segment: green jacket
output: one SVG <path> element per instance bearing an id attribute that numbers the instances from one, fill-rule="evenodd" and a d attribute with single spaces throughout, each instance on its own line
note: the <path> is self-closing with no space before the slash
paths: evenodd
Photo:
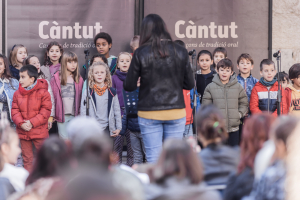
<path id="1" fill-rule="evenodd" d="M 220 109 L 226 122 L 227 130 L 229 132 L 233 132 L 239 130 L 240 119 L 246 115 L 248 111 L 248 99 L 243 87 L 239 84 L 237 79 L 236 74 L 233 74 L 230 79 L 228 83 L 224 85 L 220 80 L 219 75 L 215 75 L 212 81 L 206 88 L 204 92 L 202 105 L 214 104 L 216 106 Z"/>

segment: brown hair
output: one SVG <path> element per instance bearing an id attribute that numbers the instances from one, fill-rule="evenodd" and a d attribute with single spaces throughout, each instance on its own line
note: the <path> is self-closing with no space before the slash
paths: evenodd
<path id="1" fill-rule="evenodd" d="M 97 66 L 101 66 L 105 67 L 106 75 L 104 82 L 107 86 L 109 88 L 113 87 L 112 86 L 112 82 L 111 77 L 110 70 L 107 64 L 106 64 L 102 62 L 97 62 L 93 64 L 91 65 L 93 66 L 90 66 L 88 74 L 88 83 L 90 88 L 93 89 L 94 87 L 95 82 L 93 77 L 94 69 Z"/>
<path id="2" fill-rule="evenodd" d="M 47 66 L 51 66 L 53 64 L 50 59 L 48 55 L 47 55 L 52 47 L 53 46 L 58 46 L 60 50 L 61 56 L 59 59 L 59 63 L 61 63 L 63 52 L 64 54 L 64 51 L 62 47 L 62 45 L 55 41 L 53 41 L 49 43 L 46 50 L 44 57 L 44 65 Z"/>
<path id="3" fill-rule="evenodd" d="M 257 153 L 262 147 L 264 143 L 269 137 L 269 133 L 271 126 L 275 120 L 275 117 L 268 113 L 262 113 L 260 114 L 256 114 L 247 119 L 244 126 L 243 127 L 243 132 L 241 144 L 241 157 L 240 162 L 238 166 L 238 173 L 242 173 L 245 168 L 249 166 L 252 170 L 253 169 L 255 157 Z"/>
<path id="4" fill-rule="evenodd" d="M 234 71 L 234 67 L 232 61 L 230 59 L 226 58 L 225 58 L 221 60 L 220 60 L 217 65 L 217 70 L 219 70 L 221 68 L 225 69 L 228 68 L 232 70 L 230 71 Z"/>
<path id="5" fill-rule="evenodd" d="M 297 64 L 292 65 L 290 69 L 289 70 L 289 79 L 295 79 L 299 77 L 300 73 L 300 63 L 295 63 Z"/>
<path id="6" fill-rule="evenodd" d="M 227 133 L 224 119 L 219 109 L 213 105 L 210 105 L 206 106 L 202 106 L 198 113 L 197 114 L 197 125 L 198 133 L 202 136 L 207 140 L 217 141 L 218 138 L 221 138 L 223 142 L 224 140 L 225 142 L 228 137 L 228 133 Z"/>
<path id="7" fill-rule="evenodd" d="M 175 177 L 180 180 L 187 178 L 191 181 L 192 184 L 198 184 L 202 181 L 203 175 L 203 170 L 200 161 L 195 153 L 187 142 L 183 140 L 179 139 L 169 139 L 164 143 L 163 148 L 157 163 L 154 167 L 149 170 L 149 175 L 151 182 L 162 183 L 169 177 Z"/>
<path id="8" fill-rule="evenodd" d="M 77 55 L 73 52 L 69 51 L 70 52 L 65 52 L 62 57 L 61 66 L 61 74 L 60 72 L 61 80 L 61 85 L 66 85 L 67 81 L 67 62 L 68 62 L 72 61 L 77 62 L 77 67 L 75 71 L 73 72 L 72 73 L 74 81 L 74 82 L 78 83 L 80 78 L 79 68 L 78 63 L 78 59 Z"/>
<path id="9" fill-rule="evenodd" d="M 217 47 L 213 52 L 213 56 L 214 58 L 215 54 L 219 52 L 224 54 L 224 58 L 228 57 L 227 56 L 227 50 L 223 47 Z"/>
<path id="10" fill-rule="evenodd" d="M 18 50 L 21 48 L 25 48 L 27 54 L 28 56 L 28 52 L 27 49 L 24 45 L 20 44 L 17 44 L 13 46 L 11 51 L 10 52 L 9 60 L 11 65 L 14 67 L 18 66 L 17 55 Z"/>
<path id="11" fill-rule="evenodd" d="M 32 55 L 28 55 L 23 61 L 23 66 L 30 65 L 32 65 L 30 63 L 30 59 L 34 57 L 39 58 L 36 56 Z M 46 79 L 46 77 L 42 71 L 41 69 L 39 73 L 38 72 L 38 77 L 43 78 L 41 79 Z"/>
<path id="12" fill-rule="evenodd" d="M 140 36 L 139 35 L 135 35 L 131 40 L 130 42 L 130 46 L 132 50 L 135 48 L 139 47 Z"/>
<path id="13" fill-rule="evenodd" d="M 243 59 L 245 59 L 251 62 L 252 66 L 254 63 L 253 58 L 249 55 L 251 54 L 245 53 L 244 53 L 240 55 L 237 60 L 237 64 L 239 65 L 240 61 Z"/>
<path id="14" fill-rule="evenodd" d="M 288 138 L 292 133 L 293 131 L 296 127 L 298 122 L 299 122 L 298 118 L 291 116 L 281 116 L 279 117 L 278 117 L 274 126 L 272 130 L 272 132 L 275 136 L 277 140 L 282 140 L 286 146 Z"/>
<path id="15" fill-rule="evenodd" d="M 268 59 L 263 59 L 260 64 L 260 71 L 263 71 L 263 65 L 273 65 L 275 70 L 275 64 L 272 60 Z"/>
<path id="16" fill-rule="evenodd" d="M 5 78 L 9 79 L 12 78 L 9 67 L 9 63 L 7 57 L 5 55 L 1 54 L 0 53 L 0 58 L 4 59 L 3 60 L 4 66 L 4 73 L 3 73 L 1 78 Z"/>

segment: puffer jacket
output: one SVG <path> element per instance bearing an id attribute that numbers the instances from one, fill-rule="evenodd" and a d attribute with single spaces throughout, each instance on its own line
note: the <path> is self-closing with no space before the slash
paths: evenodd
<path id="1" fill-rule="evenodd" d="M 250 110 L 252 114 L 259 113 L 266 111 L 272 113 L 272 115 L 277 116 L 277 101 L 278 85 L 278 81 L 277 81 L 268 89 L 266 86 L 259 82 L 255 85 L 252 91 L 250 101 Z M 281 113 L 286 114 L 287 112 L 287 108 L 285 91 L 283 89 L 282 92 Z"/>
<path id="2" fill-rule="evenodd" d="M 65 120 L 64 115 L 65 117 L 64 112 L 63 103 L 61 93 L 60 75 L 60 71 L 57 71 L 54 75 L 50 82 L 53 93 L 54 98 L 55 102 L 55 120 L 58 122 L 63 123 Z M 80 106 L 82 91 L 83 84 L 83 80 L 80 76 L 79 82 L 78 83 L 74 82 L 75 88 L 75 114 L 73 115 L 78 116 L 80 113 Z"/>
<path id="3" fill-rule="evenodd" d="M 138 78 L 141 77 L 141 81 L 138 106 L 138 111 L 153 111 L 160 110 L 181 109 L 185 108 L 185 106 L 182 89 L 191 90 L 194 86 L 194 80 L 192 70 L 189 62 L 189 58 L 187 50 L 181 46 L 169 41 L 166 46 L 169 53 L 169 57 L 163 58 L 157 55 L 156 59 L 152 49 L 151 43 L 140 46 L 134 53 L 129 70 L 123 85 L 125 91 L 134 91 L 137 87 Z"/>
<path id="4" fill-rule="evenodd" d="M 30 90 L 25 90 L 23 87 L 19 86 L 19 88 L 14 94 L 13 98 L 11 115 L 13 120 L 17 127 L 16 129 L 20 139 L 28 140 L 37 139 L 41 139 L 49 137 L 48 128 L 48 118 L 50 117 L 52 105 L 50 95 L 48 91 L 48 84 L 46 80 L 42 79 L 38 79 L 36 85 Z M 24 120 L 30 120 L 32 125 L 32 129 L 28 132 L 22 129 L 21 126 L 24 122 Z"/>
<path id="5" fill-rule="evenodd" d="M 242 86 L 246 92 L 248 98 L 248 102 L 250 102 L 251 93 L 253 88 L 258 81 L 259 80 L 255 78 L 251 75 L 245 79 L 239 74 L 237 77 L 238 81 Z"/>
<path id="6" fill-rule="evenodd" d="M 204 92 L 203 98 L 202 105 L 214 104 L 220 109 L 226 121 L 227 131 L 232 132 L 239 130 L 240 119 L 246 115 L 248 111 L 248 103 L 247 96 L 244 90 L 241 85 L 237 82 L 236 74 L 233 74 L 230 79 L 228 83 L 224 85 L 220 80 L 219 75 L 215 75 L 212 82 L 206 88 Z"/>

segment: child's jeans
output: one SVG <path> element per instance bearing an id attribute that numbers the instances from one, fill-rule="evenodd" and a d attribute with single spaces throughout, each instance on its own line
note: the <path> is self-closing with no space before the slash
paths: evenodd
<path id="1" fill-rule="evenodd" d="M 187 124 L 189 125 L 185 125 L 185 130 L 183 134 L 184 139 L 185 138 L 189 138 L 187 137 L 193 136 L 193 128 L 192 124 Z"/>
<path id="2" fill-rule="evenodd" d="M 67 114 L 65 116 L 65 122 L 62 123 L 58 122 L 57 121 L 58 131 L 60 138 L 61 138 L 65 140 L 69 139 L 68 136 L 67 131 L 66 129 L 68 124 L 74 117 L 73 115 Z"/>
<path id="3" fill-rule="evenodd" d="M 138 164 L 143 163 L 143 158 L 145 154 L 145 149 L 141 132 L 134 132 L 130 131 L 130 136 L 132 151 L 133 149 L 134 164 Z"/>
<path id="4" fill-rule="evenodd" d="M 20 141 L 21 145 L 21 149 L 22 153 L 24 167 L 27 171 L 31 172 L 31 171 L 33 164 L 34 157 L 33 152 L 33 148 L 32 143 L 33 143 L 37 151 L 39 150 L 43 143 L 45 139 L 41 139 L 25 140 L 21 139 Z"/>

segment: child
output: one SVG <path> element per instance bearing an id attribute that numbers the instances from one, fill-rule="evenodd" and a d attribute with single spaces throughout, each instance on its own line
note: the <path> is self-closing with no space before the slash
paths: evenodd
<path id="1" fill-rule="evenodd" d="M 138 121 L 137 108 L 140 83 L 140 78 L 139 78 L 137 83 L 137 87 L 138 87 L 135 91 L 131 92 L 127 92 L 123 90 L 123 93 L 124 101 L 128 103 L 125 104 L 125 111 L 122 120 L 122 130 L 119 135 L 125 135 L 128 128 L 129 132 L 131 144 L 131 147 L 133 151 L 134 164 L 139 164 L 143 163 L 143 158 L 145 155 L 145 149 L 144 144 L 141 133 Z"/>
<path id="2" fill-rule="evenodd" d="M 130 46 L 132 50 L 133 53 L 132 54 L 136 51 L 135 50 L 139 47 L 140 36 L 139 35 L 135 35 L 131 40 L 130 42 Z"/>
<path id="3" fill-rule="evenodd" d="M 260 66 L 260 73 L 262 77 L 261 78 L 257 84 L 253 87 L 250 99 L 250 108 L 251 114 L 260 113 L 264 111 L 270 112 L 275 116 L 277 116 L 277 104 L 278 82 L 275 76 L 276 72 L 275 65 L 273 61 L 268 59 L 265 59 L 261 61 Z M 282 114 L 287 114 L 286 97 L 284 90 L 282 90 L 281 106 L 281 110 L 280 108 Z"/>
<path id="4" fill-rule="evenodd" d="M 20 87 L 15 93 L 13 97 L 12 110 L 12 118 L 17 127 L 16 129 L 20 139 L 21 143 L 22 154 L 25 170 L 31 171 L 32 164 L 33 160 L 33 155 L 32 142 L 37 150 L 41 147 L 41 146 L 45 138 L 49 138 L 48 127 L 48 120 L 50 116 L 52 107 L 50 95 L 48 91 L 48 84 L 46 80 L 42 79 L 38 79 L 38 72 L 35 66 L 29 65 L 25 65 L 20 70 Z"/>
<path id="5" fill-rule="evenodd" d="M 233 70 L 233 65 L 230 59 L 225 58 L 218 62 L 217 69 L 218 74 L 214 76 L 213 81 L 206 88 L 204 92 L 203 99 L 203 105 L 211 104 L 212 103 L 218 107 L 222 112 L 224 119 L 225 117 L 227 128 L 227 132 L 229 133 L 228 142 L 229 146 L 234 146 L 239 145 L 240 138 L 239 137 L 239 129 L 240 119 L 246 115 L 248 111 L 248 103 L 247 96 L 242 86 L 238 82 L 235 74 Z"/>
<path id="6" fill-rule="evenodd" d="M 55 101 L 55 120 L 57 121 L 59 136 L 64 139 L 68 139 L 66 129 L 68 122 L 80 113 L 80 104 L 83 82 L 83 80 L 80 75 L 79 71 L 78 62 L 78 58 L 76 54 L 72 52 L 67 52 L 63 54 L 61 64 L 61 69 L 54 74 L 54 76 L 51 80 L 51 88 L 52 88 Z"/>
<path id="7" fill-rule="evenodd" d="M 14 192 L 19 192 L 25 189 L 25 182 L 29 174 L 24 168 L 20 167 L 15 167 L 14 165 L 17 161 L 18 156 L 21 152 L 21 150 L 19 146 L 19 138 L 17 133 L 13 129 L 9 127 L 9 123 L 7 119 L 6 118 L 6 113 L 2 113 L 4 114 L 1 114 L 0 127 L 0 139 L 1 137 L 0 144 L 0 177 L 2 178 L 6 178 L 10 181 L 8 182 L 13 186 Z"/>
<path id="8" fill-rule="evenodd" d="M 227 58 L 227 50 L 223 47 L 217 47 L 213 52 L 213 59 L 214 63 L 213 63 L 212 67 L 215 71 L 217 65 L 219 61 L 225 58 Z"/>
<path id="9" fill-rule="evenodd" d="M 117 58 L 114 56 L 109 54 L 109 52 L 112 47 L 112 39 L 110 35 L 104 32 L 101 32 L 96 35 L 94 39 L 94 43 L 96 47 L 99 54 L 103 55 L 107 58 L 108 62 L 108 66 L 110 67 L 110 73 L 113 75 L 115 73 L 117 62 Z"/>
<path id="10" fill-rule="evenodd" d="M 36 67 L 38 71 L 38 79 L 45 79 L 47 81 L 48 85 L 48 91 L 51 97 L 51 100 L 52 106 L 50 118 L 48 120 L 48 129 L 50 130 L 52 127 L 53 120 L 55 113 L 55 103 L 53 94 L 52 89 L 50 83 L 46 78 L 46 77 L 42 71 L 41 72 L 41 68 L 39 60 L 36 56 L 32 55 L 30 55 L 25 58 L 23 62 L 25 66 L 26 65 L 32 65 Z"/>
<path id="11" fill-rule="evenodd" d="M 19 86 L 19 82 L 10 75 L 8 60 L 4 55 L 0 54 L 0 112 L 6 112 L 9 120 L 11 122 L 11 126 L 15 126 L 16 125 L 12 122 L 11 115 L 11 111 L 13 96 L 16 90 L 18 90 Z"/>
<path id="12" fill-rule="evenodd" d="M 204 91 L 207 86 L 207 85 L 211 83 L 216 73 L 213 69 L 213 72 L 210 67 L 213 63 L 212 55 L 209 51 L 205 50 L 203 50 L 199 52 L 197 58 L 197 62 L 200 67 L 201 71 L 201 75 L 197 73 L 196 78 L 197 91 L 199 92 L 200 96 L 200 103 L 202 103 L 202 102 Z"/>
<path id="13" fill-rule="evenodd" d="M 286 89 L 285 88 L 286 96 L 286 100 L 288 113 L 295 115 L 299 115 L 300 113 L 300 63 L 296 63 L 298 64 L 294 64 L 289 70 L 289 78 L 292 82 L 292 85 L 288 85 Z"/>
<path id="14" fill-rule="evenodd" d="M 23 61 L 27 56 L 28 54 L 27 50 L 25 46 L 21 44 L 17 44 L 13 46 L 11 52 L 10 50 L 10 55 L 9 60 L 11 65 L 9 67 L 10 71 L 12 76 L 18 80 L 20 79 L 19 72 L 20 68 L 24 65 L 22 65 Z"/>
<path id="15" fill-rule="evenodd" d="M 284 90 L 288 87 L 290 83 L 289 80 L 289 76 L 284 70 L 283 72 L 279 72 L 279 82 Z M 277 78 L 278 78 L 278 73 L 274 76 Z"/>
<path id="16" fill-rule="evenodd" d="M 97 62 L 90 66 L 88 77 L 89 79 L 88 85 L 89 83 L 89 94 L 91 95 L 90 102 L 89 112 L 90 116 L 96 118 L 100 125 L 102 129 L 101 131 L 105 131 L 109 132 L 111 137 L 117 137 L 122 129 L 121 118 L 121 114 L 118 97 L 114 88 L 112 88 L 111 76 L 110 73 L 109 68 L 106 63 L 101 62 Z M 81 115 L 86 115 L 86 93 L 83 93 L 81 100 L 81 104 L 80 111 Z"/>
<path id="17" fill-rule="evenodd" d="M 117 68 L 118 68 L 115 73 L 116 74 L 112 76 L 112 86 L 114 89 L 115 87 L 117 92 L 120 105 L 121 113 L 122 117 L 124 114 L 124 109 L 125 109 L 123 97 L 123 81 L 125 81 L 127 73 L 128 72 L 132 57 L 129 53 L 125 52 L 121 52 L 118 57 L 117 62 Z M 124 136 L 126 137 L 127 145 L 127 164 L 130 166 L 134 165 L 133 164 L 133 153 L 131 148 L 130 137 L 130 133 L 126 131 L 126 135 L 115 138 L 114 146 L 114 150 L 119 153 L 119 158 L 120 158 L 119 162 L 121 163 L 122 159 L 122 155 L 123 145 Z"/>
<path id="18" fill-rule="evenodd" d="M 61 45 L 58 42 L 54 41 L 49 43 L 44 56 L 44 64 L 45 65 L 41 66 L 41 70 L 44 74 L 46 79 L 50 82 L 54 74 L 59 70 L 60 70 L 61 64 L 60 66 L 61 61 L 61 57 L 63 54 L 63 49 Z"/>
<path id="19" fill-rule="evenodd" d="M 239 74 L 237 77 L 238 81 L 242 86 L 244 89 L 246 93 L 248 98 L 248 102 L 250 102 L 250 98 L 252 90 L 254 86 L 258 81 L 258 80 L 251 75 L 251 70 L 252 70 L 254 66 L 254 62 L 252 58 L 249 54 L 245 53 L 244 53 L 240 55 L 237 60 L 237 68 L 238 68 L 240 73 Z"/>

